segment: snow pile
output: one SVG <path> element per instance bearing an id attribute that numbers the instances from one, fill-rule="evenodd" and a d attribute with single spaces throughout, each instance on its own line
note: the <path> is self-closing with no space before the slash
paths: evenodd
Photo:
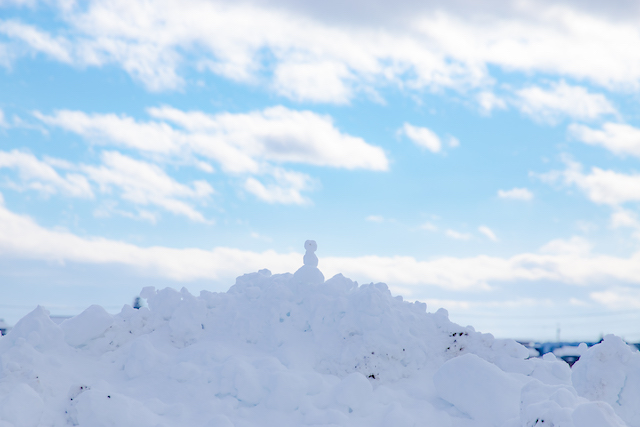
<path id="1" fill-rule="evenodd" d="M 640 356 L 616 337 L 607 337 L 603 343 L 588 349 L 573 370 L 550 353 L 541 359 L 527 359 L 529 350 L 512 340 L 500 340 L 450 322 L 444 309 L 428 314 L 424 303 L 410 303 L 392 295 L 384 283 L 359 286 L 340 274 L 321 284 L 296 280 L 292 274 L 272 275 L 267 269 L 240 277 L 227 293 L 202 292 L 197 297 L 183 290 L 145 288 L 142 293 L 149 307 L 137 310 L 126 305 L 118 315 L 110 315 L 96 305 L 57 326 L 40 306 L 18 322 L 7 336 L 0 338 L 0 427 L 71 426 L 194 426 L 198 427 L 265 426 L 432 426 L 507 427 L 558 426 L 571 427 L 640 426 Z"/>
<path id="2" fill-rule="evenodd" d="M 602 344 L 595 346 L 584 354 L 574 366 L 572 375 L 574 387 L 581 396 L 593 401 L 603 401 L 607 403 L 631 426 L 640 426 L 640 352 L 634 347 L 628 345 L 618 337 L 610 335 L 605 337 Z"/>

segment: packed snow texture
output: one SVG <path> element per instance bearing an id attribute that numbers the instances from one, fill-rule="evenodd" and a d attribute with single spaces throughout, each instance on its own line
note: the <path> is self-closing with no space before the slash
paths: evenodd
<path id="1" fill-rule="evenodd" d="M 0 338 L 0 427 L 72 426 L 95 427 L 107 426 L 166 427 L 331 426 L 572 427 L 640 426 L 640 355 L 614 335 L 586 351 L 573 369 L 552 354 L 530 359 L 528 349 L 511 340 L 500 340 L 450 322 L 444 308 L 429 314 L 424 303 L 408 303 L 399 296 L 393 297 L 384 283 L 359 285 L 340 274 L 323 283 L 306 283 L 289 274 L 274 275 L 264 270 L 237 278 L 236 284 L 224 293 L 201 292 L 197 297 L 183 290 L 144 288 L 141 295 L 149 305 L 138 310 L 127 305 L 115 316 L 96 305 L 56 326 L 45 309 L 39 307 L 19 321 L 7 336 Z"/>

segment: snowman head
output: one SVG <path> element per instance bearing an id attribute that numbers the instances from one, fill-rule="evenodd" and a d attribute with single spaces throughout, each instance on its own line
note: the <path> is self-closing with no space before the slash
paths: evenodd
<path id="1" fill-rule="evenodd" d="M 311 252 L 315 252 L 317 248 L 317 245 L 315 241 L 313 240 L 307 240 L 304 245 L 306 251 Z"/>

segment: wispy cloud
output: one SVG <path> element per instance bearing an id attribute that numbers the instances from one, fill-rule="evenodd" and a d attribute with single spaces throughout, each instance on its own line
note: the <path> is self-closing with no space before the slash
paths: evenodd
<path id="1" fill-rule="evenodd" d="M 377 215 L 370 215 L 365 218 L 366 221 L 371 222 L 377 223 L 381 223 L 385 221 L 385 219 L 383 216 Z"/>
<path id="2" fill-rule="evenodd" d="M 439 228 L 437 226 L 430 222 L 426 222 L 422 224 L 421 224 L 419 228 L 423 230 L 431 231 L 433 232 L 438 231 Z"/>
<path id="3" fill-rule="evenodd" d="M 213 188 L 205 181 L 194 181 L 190 187 L 177 182 L 156 165 L 133 159 L 115 151 L 103 152 L 101 157 L 103 165 L 97 166 L 82 164 L 75 165 L 65 160 L 47 157 L 40 161 L 31 153 L 14 150 L 9 152 L 0 151 L 0 167 L 17 170 L 17 179 L 7 181 L 10 187 L 19 191 L 32 190 L 47 195 L 61 194 L 65 196 L 92 199 L 96 197 L 91 182 L 97 185 L 101 193 L 110 194 L 116 190 L 123 199 L 135 205 L 142 206 L 152 205 L 199 222 L 208 222 L 203 215 L 182 199 L 206 201 L 213 192 Z M 155 222 L 157 218 L 153 214 L 141 209 L 135 215 L 103 204 L 96 212 L 98 216 L 106 217 L 113 213 L 126 217 L 147 219 Z M 56 169 L 72 170 L 62 176 Z"/>
<path id="4" fill-rule="evenodd" d="M 9 46 L 18 57 L 24 44 L 57 60 L 83 66 L 118 65 L 151 90 L 178 89 L 186 83 L 179 70 L 193 63 L 201 71 L 207 70 L 232 80 L 251 84 L 264 83 L 278 94 L 300 101 L 347 103 L 358 93 L 373 93 L 377 87 L 393 85 L 409 89 L 433 88 L 478 89 L 478 93 L 486 93 L 493 83 L 489 65 L 506 70 L 528 73 L 542 72 L 590 82 L 609 88 L 638 87 L 640 71 L 635 65 L 640 58 L 640 39 L 633 22 L 615 20 L 566 6 L 516 2 L 500 9 L 483 8 L 483 19 L 476 19 L 452 5 L 434 9 L 428 4 L 401 15 L 396 8 L 387 7 L 384 19 L 397 25 L 380 26 L 378 19 L 368 22 L 360 16 L 330 22 L 298 7 L 283 5 L 271 8 L 266 5 L 185 0 L 178 4 L 164 3 L 151 12 L 139 1 L 91 2 L 85 7 L 66 7 L 59 11 L 67 24 L 58 31 L 66 37 L 51 34 L 17 21 L 4 21 L 4 35 L 22 45 Z M 534 90 L 522 94 L 525 98 L 556 106 L 565 114 L 572 115 L 554 95 Z M 485 109 L 501 108 L 498 100 L 483 95 L 481 102 Z M 593 108 L 577 108 L 580 117 L 595 115 Z M 589 105 L 600 109 L 605 105 L 588 96 Z M 195 55 L 199 60 L 189 61 Z"/>
<path id="5" fill-rule="evenodd" d="M 424 127 L 414 126 L 405 122 L 401 128 L 395 133 L 398 135 L 404 135 L 417 146 L 421 148 L 426 149 L 434 153 L 440 152 L 445 144 L 451 148 L 455 148 L 460 145 L 460 141 L 456 138 L 452 136 L 448 136 L 444 141 L 434 132 L 428 128 Z"/>
<path id="6" fill-rule="evenodd" d="M 494 110 L 505 109 L 507 108 L 507 102 L 503 99 L 498 96 L 494 93 L 489 91 L 484 91 L 479 93 L 476 97 L 477 102 L 479 105 L 483 113 L 488 114 Z"/>
<path id="7" fill-rule="evenodd" d="M 584 125 L 576 124 L 571 124 L 568 129 L 569 135 L 574 138 L 589 145 L 601 146 L 617 155 L 631 155 L 636 157 L 640 157 L 640 129 L 626 124 L 620 123 L 607 122 L 603 125 L 601 130 L 596 130 Z"/>
<path id="8" fill-rule="evenodd" d="M 93 182 L 97 183 L 102 192 L 111 193 L 113 188 L 119 189 L 122 198 L 136 205 L 151 205 L 159 207 L 177 215 L 183 215 L 193 221 L 202 222 L 208 222 L 203 215 L 182 199 L 201 200 L 207 200 L 214 192 L 213 188 L 205 181 L 194 181 L 190 187 L 179 183 L 169 176 L 158 166 L 131 158 L 115 151 L 102 152 L 103 166 L 82 166 L 82 170 Z"/>
<path id="9" fill-rule="evenodd" d="M 633 233 L 633 237 L 640 240 L 640 221 L 636 212 L 626 209 L 620 208 L 616 208 L 612 214 L 611 213 L 610 224 L 613 229 L 622 228 L 629 228 L 634 231 Z"/>
<path id="10" fill-rule="evenodd" d="M 168 107 L 149 109 L 150 115 L 157 119 L 176 124 L 182 128 L 187 135 L 187 142 L 195 152 L 221 162 L 222 166 L 231 170 L 243 170 L 236 166 L 227 167 L 224 156 L 215 156 L 214 146 L 225 145 L 246 155 L 254 161 L 266 160 L 281 163 L 300 163 L 349 169 L 365 169 L 383 171 L 388 169 L 388 159 L 381 148 L 366 143 L 363 139 L 340 132 L 334 125 L 331 117 L 307 111 L 292 110 L 281 106 L 276 106 L 260 111 L 242 114 L 223 113 L 215 115 L 209 115 L 199 112 L 186 112 Z M 235 150 L 232 158 L 239 157 Z"/>
<path id="11" fill-rule="evenodd" d="M 36 117 L 51 126 L 57 126 L 80 135 L 93 143 L 114 145 L 136 149 L 146 153 L 173 156 L 197 155 L 218 162 L 223 169 L 230 172 L 257 172 L 262 161 L 285 163 L 301 163 L 350 169 L 388 170 L 388 161 L 382 149 L 368 144 L 363 139 L 342 133 L 334 127 L 331 118 L 308 111 L 291 110 L 284 107 L 274 107 L 252 113 L 240 114 L 223 113 L 216 115 L 210 115 L 200 112 L 186 112 L 168 107 L 149 109 L 150 115 L 159 121 L 136 121 L 130 117 L 111 114 L 87 114 L 83 112 L 63 110 L 50 115 L 34 113 Z"/>
<path id="12" fill-rule="evenodd" d="M 514 188 L 510 190 L 498 190 L 498 197 L 503 199 L 516 200 L 528 201 L 532 200 L 534 196 L 532 192 L 525 188 Z"/>
<path id="13" fill-rule="evenodd" d="M 311 203 L 312 202 L 300 193 L 312 189 L 312 179 L 307 175 L 302 173 L 289 171 L 280 168 L 276 168 L 271 173 L 272 182 L 265 184 L 252 177 L 248 178 L 245 182 L 245 190 L 253 194 L 263 201 L 270 203 L 293 204 L 302 205 Z"/>
<path id="14" fill-rule="evenodd" d="M 495 242 L 499 241 L 498 240 L 497 236 L 495 234 L 489 227 L 485 226 L 480 226 L 478 229 L 479 232 L 484 235 L 491 240 Z"/>
<path id="15" fill-rule="evenodd" d="M 616 172 L 612 170 L 606 170 L 596 167 L 592 167 L 589 173 L 583 173 L 583 165 L 566 157 L 564 160 L 567 166 L 564 171 L 553 171 L 539 175 L 539 178 L 548 183 L 560 182 L 565 185 L 575 186 L 581 190 L 593 203 L 617 206 L 630 202 L 635 202 L 640 201 L 640 174 L 627 174 Z"/>
<path id="16" fill-rule="evenodd" d="M 434 153 L 440 152 L 442 148 L 442 143 L 439 137 L 431 130 L 425 127 L 417 127 L 405 122 L 402 127 L 398 131 L 399 134 L 404 135 L 412 141 L 416 145 L 419 147 L 424 148 Z"/>
<path id="17" fill-rule="evenodd" d="M 366 169 L 376 171 L 388 171 L 389 163 L 383 150 L 366 142 L 361 138 L 342 133 L 334 126 L 331 117 L 305 111 L 298 111 L 279 106 L 244 114 L 223 113 L 212 115 L 197 111 L 186 112 L 169 107 L 151 108 L 148 113 L 155 120 L 137 121 L 130 117 L 111 114 L 89 114 L 78 111 L 60 110 L 49 116 L 35 111 L 34 116 L 49 126 L 55 126 L 77 134 L 94 144 L 109 145 L 137 150 L 155 161 L 184 162 L 210 173 L 214 168 L 207 162 L 216 162 L 223 172 L 243 178 L 245 190 L 267 203 L 306 204 L 311 201 L 301 193 L 315 189 L 314 180 L 306 174 L 281 168 L 278 164 L 293 163 L 348 169 Z"/>
<path id="18" fill-rule="evenodd" d="M 540 252 L 555 255 L 564 255 L 587 256 L 592 250 L 593 246 L 586 238 L 575 236 L 569 239 L 556 239 L 549 242 L 540 248 Z"/>
<path id="19" fill-rule="evenodd" d="M 472 237 L 472 235 L 468 233 L 464 233 L 449 229 L 445 231 L 445 235 L 450 238 L 457 240 L 470 240 Z"/>
<path id="20" fill-rule="evenodd" d="M 466 258 L 442 257 L 427 261 L 421 261 L 409 256 L 322 257 L 320 267 L 328 278 L 339 272 L 358 280 L 382 281 L 404 287 L 408 292 L 407 297 L 425 295 L 425 285 L 439 286 L 451 290 L 480 289 L 489 290 L 492 283 L 549 280 L 582 286 L 602 284 L 602 280 L 614 280 L 636 284 L 640 283 L 640 251 L 627 258 L 592 254 L 584 241 L 573 239 L 566 242 L 558 241 L 550 243 L 541 253 L 525 253 L 506 258 L 482 255 Z M 299 267 L 302 258 L 299 253 L 255 252 L 223 247 L 207 250 L 190 248 L 178 249 L 163 247 L 144 248 L 128 243 L 100 238 L 79 237 L 67 231 L 57 231 L 43 228 L 27 217 L 15 214 L 0 204 L 0 252 L 19 258 L 99 264 L 114 263 L 132 267 L 146 275 L 159 276 L 182 281 L 199 279 L 230 280 L 237 275 L 267 267 L 275 272 L 293 271 Z"/>
<path id="21" fill-rule="evenodd" d="M 93 212 L 94 217 L 99 218 L 109 218 L 113 216 L 118 216 L 141 221 L 147 221 L 152 224 L 156 224 L 158 220 L 158 214 L 145 209 L 141 209 L 139 208 L 134 212 L 118 208 L 118 202 L 114 200 L 105 200 Z"/>
<path id="22" fill-rule="evenodd" d="M 539 121 L 553 123 L 564 117 L 575 119 L 588 120 L 595 119 L 603 115 L 617 114 L 617 111 L 604 95 L 591 93 L 584 87 L 569 85 L 563 81 L 551 84 L 550 88 L 542 88 L 538 86 L 531 86 L 515 91 L 517 98 L 516 104 L 522 112 Z"/>
<path id="23" fill-rule="evenodd" d="M 611 289 L 601 291 L 591 292 L 589 295 L 590 299 L 595 302 L 603 305 L 613 310 L 634 309 L 640 309 L 640 290 L 636 288 L 618 286 Z"/>
<path id="24" fill-rule="evenodd" d="M 91 187 L 86 177 L 78 173 L 68 173 L 63 177 L 48 163 L 37 159 L 33 154 L 16 150 L 8 151 L 0 151 L 0 168 L 9 168 L 17 171 L 19 181 L 10 181 L 10 185 L 15 189 L 20 190 L 34 190 L 46 195 L 51 195 L 59 193 L 73 197 L 90 198 L 94 197 Z"/>
<path id="25" fill-rule="evenodd" d="M 0 110 L 0 128 L 6 128 L 10 125 L 6 121 L 4 112 L 1 108 Z"/>
<path id="26" fill-rule="evenodd" d="M 54 37 L 47 33 L 35 27 L 13 20 L 0 21 L 0 33 L 12 39 L 21 41 L 33 50 L 44 54 L 58 61 L 65 63 L 73 63 L 71 51 L 72 47 L 69 41 L 61 37 Z"/>

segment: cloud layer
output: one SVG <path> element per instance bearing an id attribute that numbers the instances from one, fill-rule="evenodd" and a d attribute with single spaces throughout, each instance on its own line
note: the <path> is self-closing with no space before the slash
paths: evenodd
<path id="1" fill-rule="evenodd" d="M 575 285 L 588 286 L 606 280 L 640 284 L 640 251 L 627 258 L 591 254 L 589 244 L 579 237 L 566 241 L 559 240 L 548 243 L 539 253 L 525 253 L 506 258 L 483 255 L 465 258 L 443 257 L 427 261 L 405 256 L 322 257 L 320 267 L 328 278 L 338 273 L 364 281 L 382 281 L 401 288 L 407 297 L 425 296 L 425 284 L 452 290 L 490 290 L 493 284 L 526 281 L 553 281 Z M 210 250 L 196 249 L 175 249 L 164 247 L 141 247 L 128 243 L 100 238 L 79 237 L 69 232 L 48 230 L 38 225 L 30 218 L 13 213 L 0 205 L 0 252 L 5 256 L 40 260 L 97 264 L 119 264 L 135 268 L 143 274 L 185 281 L 200 279 L 230 280 L 237 275 L 267 267 L 275 272 L 293 272 L 301 265 L 302 255 L 297 253 L 257 252 L 221 247 Z"/>
<path id="2" fill-rule="evenodd" d="M 581 164 L 565 157 L 565 162 L 567 166 L 564 171 L 553 171 L 539 176 L 542 180 L 551 183 L 560 181 L 562 183 L 569 186 L 575 186 L 585 193 L 588 199 L 595 203 L 609 205 L 615 207 L 627 203 L 640 201 L 640 174 L 635 173 L 627 174 L 618 172 L 611 170 L 605 170 L 598 167 L 592 167 L 589 173 L 585 173 Z"/>
<path id="3" fill-rule="evenodd" d="M 241 114 L 222 113 L 213 115 L 197 111 L 184 111 L 166 106 L 147 110 L 152 120 L 141 121 L 125 115 L 105 114 L 90 114 L 80 111 L 61 110 L 49 115 L 34 111 L 34 116 L 49 127 L 57 127 L 76 134 L 92 144 L 135 151 L 155 162 L 191 165 L 205 172 L 214 172 L 211 161 L 223 172 L 242 180 L 244 190 L 269 203 L 305 204 L 311 201 L 302 193 L 314 189 L 314 180 L 306 174 L 285 169 L 279 165 L 300 164 L 354 170 L 386 171 L 389 167 L 387 156 L 381 148 L 369 144 L 362 139 L 339 131 L 334 125 L 331 117 L 310 112 L 293 110 L 280 106 Z M 195 181 L 193 190 L 173 182 L 169 185 L 169 177 L 157 167 L 149 163 L 136 161 L 116 152 L 103 153 L 103 167 L 82 169 L 105 190 L 115 184 L 123 189 L 123 197 L 132 202 L 143 204 L 156 204 L 175 213 L 179 212 L 193 220 L 204 221 L 203 217 L 183 204 L 151 192 L 148 197 L 142 189 L 164 188 L 163 195 L 173 194 L 189 198 L 201 198 L 213 193 L 211 186 L 204 181 Z M 155 186 L 161 182 L 167 185 Z"/>
<path id="4" fill-rule="evenodd" d="M 358 93 L 374 95 L 378 88 L 390 85 L 417 90 L 425 88 L 483 89 L 492 86 L 491 65 L 509 72 L 547 73 L 590 82 L 610 89 L 637 88 L 640 80 L 640 35 L 635 24 L 624 20 L 615 22 L 604 16 L 569 6 L 510 2 L 499 8 L 484 7 L 482 16 L 464 12 L 464 8 L 422 5 L 414 8 L 414 14 L 402 14 L 389 7 L 386 12 L 388 25 L 348 18 L 329 22 L 313 10 L 287 5 L 271 8 L 263 4 L 216 2 L 200 0 L 147 2 L 118 0 L 109 2 L 94 0 L 83 6 L 66 3 L 59 12 L 66 23 L 56 35 L 16 20 L 0 21 L 0 29 L 13 58 L 31 50 L 61 62 L 82 66 L 118 65 L 152 91 L 178 89 L 186 83 L 179 70 L 186 66 L 248 84 L 268 86 L 274 93 L 299 101 L 347 103 Z M 559 84 L 551 92 L 527 87 L 518 94 L 528 103 L 527 111 L 537 114 L 537 106 L 546 105 L 573 116 L 588 117 L 611 111 L 607 100 Z M 589 101 L 581 109 L 568 111 L 563 100 L 568 97 Z"/>
<path id="5" fill-rule="evenodd" d="M 568 131 L 570 136 L 580 141 L 590 145 L 601 146 L 617 155 L 630 155 L 636 157 L 640 157 L 640 129 L 623 123 L 608 122 L 603 124 L 602 129 L 594 129 L 584 125 L 578 124 L 573 124 L 569 126 Z"/>

